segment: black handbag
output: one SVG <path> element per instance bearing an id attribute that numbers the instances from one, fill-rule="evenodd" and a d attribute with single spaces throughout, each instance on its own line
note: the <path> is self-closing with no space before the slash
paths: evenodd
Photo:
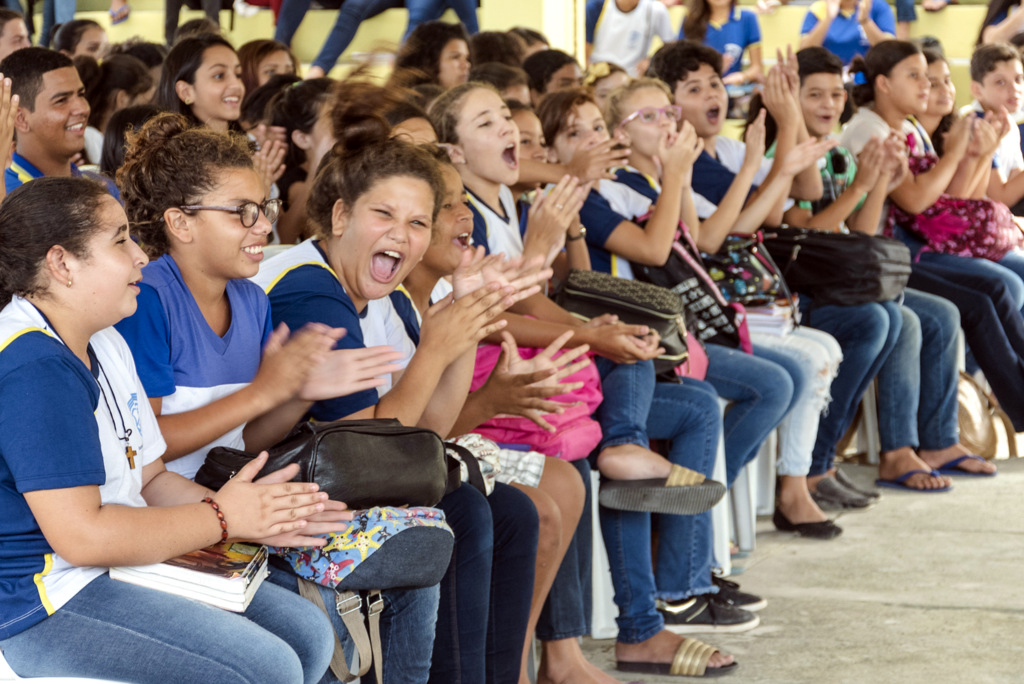
<path id="1" fill-rule="evenodd" d="M 765 234 L 764 246 L 780 268 L 783 276 L 792 290 L 813 298 L 815 305 L 853 306 L 867 303 L 891 301 L 900 297 L 905 289 L 911 273 L 911 258 L 909 249 L 901 242 L 894 239 L 857 233 L 844 234 L 795 228 L 784 228 Z"/>
<path id="2" fill-rule="evenodd" d="M 735 302 L 747 307 L 767 306 L 783 296 L 785 284 L 773 261 L 760 244 L 762 239 L 760 232 L 752 235 L 728 235 L 716 254 L 701 253 L 703 264 L 726 300 L 731 303 Z"/>
<path id="3" fill-rule="evenodd" d="M 268 450 L 270 456 L 257 478 L 297 462 L 301 469 L 295 479 L 302 482 L 314 482 L 335 501 L 345 502 L 350 509 L 364 509 L 376 506 L 435 506 L 447 492 L 459 487 L 460 471 L 456 461 L 447 457 L 444 444 L 439 435 L 431 430 L 404 426 L 395 419 L 371 419 L 367 420 L 342 420 L 323 423 L 303 422 L 280 443 Z M 257 455 L 226 447 L 216 447 L 209 452 L 194 481 L 216 491 Z"/>
<path id="4" fill-rule="evenodd" d="M 557 303 L 575 316 L 585 321 L 604 314 L 614 314 L 624 323 L 635 325 L 645 325 L 658 332 L 661 338 L 660 344 L 666 351 L 654 360 L 656 373 L 672 379 L 675 375 L 674 369 L 688 360 L 686 333 L 682 301 L 671 291 L 655 285 L 617 277 L 599 272 L 572 269 L 554 299 Z"/>

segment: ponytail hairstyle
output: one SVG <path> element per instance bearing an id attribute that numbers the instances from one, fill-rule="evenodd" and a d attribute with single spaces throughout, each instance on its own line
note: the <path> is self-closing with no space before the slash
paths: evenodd
<path id="1" fill-rule="evenodd" d="M 944 153 L 945 135 L 950 129 L 957 118 L 956 108 L 954 107 L 953 111 L 943 116 L 940 120 L 935 130 L 929 134 L 936 153 L 940 158 Z M 940 61 L 948 63 L 944 55 L 940 51 L 932 49 L 924 49 L 923 52 L 927 64 L 930 65 Z"/>
<path id="2" fill-rule="evenodd" d="M 88 124 L 98 129 L 108 119 L 115 107 L 117 92 L 123 92 L 133 100 L 153 88 L 153 80 L 148 67 L 136 58 L 125 54 L 116 54 L 108 57 L 98 64 L 91 57 L 81 56 L 75 58 L 75 65 L 83 82 L 90 107 L 90 112 Z"/>
<path id="3" fill-rule="evenodd" d="M 467 96 L 472 92 L 479 89 L 488 90 L 500 96 L 496 88 L 488 83 L 472 81 L 447 90 L 433 102 L 428 111 L 429 119 L 435 130 L 440 144 L 459 144 L 457 129 L 463 104 Z"/>
<path id="4" fill-rule="evenodd" d="M 855 86 L 852 91 L 852 97 L 855 105 L 859 107 L 875 102 L 875 82 L 878 76 L 889 76 L 896 65 L 905 59 L 915 55 L 922 54 L 921 48 L 913 42 L 896 40 L 884 40 L 871 47 L 863 57 L 859 56 L 855 57 L 851 63 L 849 72 L 853 77 Z"/>
<path id="5" fill-rule="evenodd" d="M 178 95 L 176 88 L 176 82 L 181 81 L 194 85 L 196 73 L 203 61 L 206 52 L 210 47 L 223 46 L 234 52 L 233 46 L 219 34 L 207 33 L 197 33 L 188 36 L 177 41 L 166 57 L 154 101 L 161 108 L 183 116 L 193 125 L 203 125 L 194 114 L 190 105 L 186 105 Z M 238 122 L 229 122 L 229 129 L 239 130 Z"/>
<path id="6" fill-rule="evenodd" d="M 435 220 L 444 196 L 444 184 L 438 163 L 424 148 L 399 139 L 389 138 L 390 127 L 381 115 L 373 115 L 360 120 L 356 117 L 347 120 L 351 125 L 341 129 L 336 145 L 322 160 L 313 183 L 306 206 L 307 216 L 321 238 L 328 239 L 332 236 L 332 216 L 335 204 L 340 200 L 349 212 L 361 197 L 379 182 L 397 176 L 411 177 L 427 182 L 435 198 L 431 216 Z M 337 122 L 342 115 L 334 111 L 332 118 Z"/>
<path id="7" fill-rule="evenodd" d="M 0 307 L 6 306 L 15 295 L 25 297 L 37 293 L 45 288 L 47 280 L 40 276 L 47 254 L 53 246 L 58 245 L 79 258 L 89 257 L 87 242 L 97 230 L 99 211 L 110 196 L 105 186 L 99 182 L 82 177 L 43 177 L 14 189 L 0 205 Z"/>
<path id="8" fill-rule="evenodd" d="M 181 114 L 165 113 L 150 120 L 136 133 L 129 133 L 124 161 L 116 176 L 132 231 L 150 258 L 158 258 L 169 250 L 170 242 L 166 232 L 164 213 L 169 208 L 198 203 L 204 195 L 216 187 L 221 170 L 253 169 L 251 144 L 245 136 L 234 132 L 221 133 L 202 126 L 194 126 Z"/>
<path id="9" fill-rule="evenodd" d="M 702 43 L 705 39 L 711 15 L 711 7 L 707 0 L 688 0 L 687 5 L 687 11 L 682 24 L 683 34 L 686 40 L 691 40 Z M 736 1 L 732 0 L 729 11 L 731 15 L 735 8 Z"/>
<path id="10" fill-rule="evenodd" d="M 667 85 L 661 80 L 649 77 L 643 77 L 632 80 L 625 85 L 615 89 L 609 94 L 605 109 L 603 113 L 610 132 L 615 130 L 626 116 L 624 101 L 638 91 L 650 89 L 657 90 L 665 94 L 671 104 L 673 104 L 673 95 Z"/>
<path id="11" fill-rule="evenodd" d="M 297 131 L 307 134 L 311 133 L 325 104 L 330 96 L 335 81 L 326 77 L 296 82 L 280 91 L 267 106 L 269 125 L 283 127 L 285 131 L 285 141 L 288 146 L 284 162 L 287 169 L 296 169 L 307 161 L 306 152 L 293 142 L 293 133 Z"/>

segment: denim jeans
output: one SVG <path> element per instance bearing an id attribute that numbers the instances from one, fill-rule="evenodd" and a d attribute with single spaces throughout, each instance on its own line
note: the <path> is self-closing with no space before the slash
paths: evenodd
<path id="1" fill-rule="evenodd" d="M 51 42 L 51 33 L 55 26 L 68 22 L 74 19 L 76 4 L 75 0 L 45 0 L 43 7 L 43 22 L 38 45 L 44 47 L 49 47 Z M 19 7 L 14 9 L 21 11 Z"/>
<path id="2" fill-rule="evenodd" d="M 955 306 L 943 298 L 907 288 L 904 299 L 902 327 L 895 346 L 878 373 L 878 408 L 881 451 L 889 451 L 908 446 L 913 448 L 942 449 L 957 443 L 957 382 L 958 378 L 957 335 L 960 325 L 959 314 Z"/>
<path id="3" fill-rule="evenodd" d="M 245 614 L 234 613 L 182 597 L 110 579 L 105 573 L 91 582 L 54 614 L 13 637 L 0 641 L 0 648 L 12 669 L 21 677 L 53 677 L 72 676 L 160 684 L 170 681 L 250 684 L 254 682 L 314 684 L 326 670 L 334 647 L 330 624 L 325 615 L 308 601 L 268 582 L 258 589 Z"/>
<path id="4" fill-rule="evenodd" d="M 896 18 L 897 22 L 911 22 L 916 21 L 917 18 L 914 0 L 896 0 Z"/>
<path id="5" fill-rule="evenodd" d="M 535 632 L 540 641 L 550 641 L 583 636 L 590 633 L 592 613 L 591 591 L 592 541 L 593 528 L 591 510 L 592 501 L 591 484 L 591 468 L 586 458 L 568 462 L 580 473 L 585 489 L 585 501 L 581 517 L 566 553 L 558 570 L 544 606 L 539 617 Z"/>
<path id="6" fill-rule="evenodd" d="M 406 5 L 408 9 L 409 19 L 406 31 L 402 39 L 404 43 L 411 33 L 418 25 L 427 21 L 440 19 L 445 10 L 449 7 L 454 10 L 459 20 L 463 24 L 470 35 L 477 33 L 479 29 L 476 11 L 477 7 L 476 0 L 407 0 Z"/>
<path id="7" fill-rule="evenodd" d="M 972 275 L 999 279 L 1003 281 L 1017 305 L 1017 309 L 1024 311 L 1024 254 L 1017 252 L 1010 252 L 998 263 L 986 259 L 963 257 L 926 251 L 921 252 L 924 243 L 898 226 L 894 230 L 894 236 L 908 246 L 917 263 L 937 265 L 947 269 Z"/>
<path id="8" fill-rule="evenodd" d="M 742 468 L 755 457 L 763 441 L 780 422 L 792 406 L 794 391 L 794 379 L 787 370 L 770 359 L 780 358 L 778 352 L 755 346 L 754 355 L 711 343 L 707 348 L 709 363 L 706 381 L 712 385 L 719 396 L 731 402 L 724 415 L 723 430 L 727 476 L 727 485 L 731 487 Z"/>
<path id="9" fill-rule="evenodd" d="M 933 263 L 913 265 L 909 286 L 944 297 L 957 307 L 967 344 L 1004 410 L 1010 417 L 1017 431 L 1024 431 L 1024 321 L 1018 304 L 1002 279 L 950 269 Z"/>
<path id="10" fill-rule="evenodd" d="M 430 636 L 434 633 L 440 589 L 436 586 L 411 589 L 389 589 L 382 592 L 384 607 L 381 617 L 381 643 L 383 684 L 425 684 L 428 678 L 432 646 Z M 320 587 L 322 597 L 329 612 L 331 623 L 344 649 L 347 661 L 351 663 L 355 648 L 344 623 L 335 609 L 335 593 L 333 589 Z M 297 577 L 288 571 L 271 566 L 269 581 L 294 593 L 298 593 Z M 335 684 L 340 681 L 328 669 L 319 684 Z M 360 679 L 364 684 L 377 684 L 373 667 Z"/>
<path id="11" fill-rule="evenodd" d="M 404 7 L 405 3 L 401 0 L 345 0 L 338 11 L 335 22 L 318 55 L 311 65 L 322 68 L 326 74 L 334 67 L 338 59 L 352 41 L 361 23 L 389 9 Z M 273 39 L 289 45 L 311 3 L 311 0 L 283 0 Z"/>
<path id="12" fill-rule="evenodd" d="M 439 684 L 473 684 L 477 682 L 514 683 L 518 681 L 532 595 L 538 538 L 538 519 L 535 507 L 525 494 L 508 485 L 498 483 L 488 498 L 467 484 L 445 496 L 439 504 L 455 534 L 455 546 L 451 563 L 440 588 L 440 599 L 429 681 Z"/>
<path id="13" fill-rule="evenodd" d="M 617 622 L 619 629 L 618 640 L 625 643 L 640 643 L 663 629 L 664 622 L 656 606 L 656 597 L 671 600 L 718 591 L 711 582 L 712 540 L 710 513 L 691 516 L 664 515 L 616 510 L 600 507 L 599 516 L 604 541 L 608 554 L 616 605 L 620 608 Z M 706 383 L 686 378 L 682 384 L 655 383 L 653 374 L 637 373 L 630 376 L 638 396 L 646 394 L 652 397 L 646 428 L 651 438 L 670 441 L 669 460 L 709 476 L 713 470 L 721 424 L 721 413 L 716 392 Z M 652 519 L 660 531 L 658 563 L 654 576 L 651 545 Z M 615 365 L 598 358 L 598 368 L 604 379 L 605 371 Z"/>
<path id="14" fill-rule="evenodd" d="M 895 346 L 902 324 L 902 315 L 897 304 L 893 302 L 864 304 L 856 306 L 815 305 L 810 297 L 801 294 L 801 310 L 804 324 L 826 332 L 834 337 L 842 349 L 843 359 L 831 388 L 832 400 L 828 411 L 820 417 L 809 476 L 823 475 L 832 467 L 838 443 L 852 422 L 862 396 Z"/>
<path id="15" fill-rule="evenodd" d="M 800 326 L 787 335 L 753 334 L 752 339 L 762 355 L 777 351 L 776 357 L 766 357 L 784 367 L 790 375 L 794 383 L 793 405 L 779 425 L 779 452 L 776 473 L 781 476 L 805 476 L 809 470 L 820 416 L 829 401 L 831 384 L 837 373 L 843 355 L 837 341 L 826 333 L 806 326 Z"/>

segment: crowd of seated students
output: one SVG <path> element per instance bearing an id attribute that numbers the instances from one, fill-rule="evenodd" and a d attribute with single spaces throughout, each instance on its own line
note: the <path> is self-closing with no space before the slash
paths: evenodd
<path id="1" fill-rule="evenodd" d="M 438 502 L 456 539 L 448 571 L 437 586 L 383 592 L 382 682 L 526 683 L 534 639 L 541 643 L 536 682 L 613 683 L 620 678 L 587 662 L 578 640 L 590 632 L 593 533 L 604 537 L 618 612 L 614 662 L 620 672 L 698 676 L 735 670 L 734 658 L 690 635 L 753 630 L 767 601 L 714 574 L 711 513 L 680 510 L 721 485 L 710 480 L 721 442 L 729 488 L 772 431 L 779 431 L 776 529 L 826 541 L 841 535 L 829 511 L 866 508 L 879 500 L 836 468 L 837 448 L 865 391 L 877 380 L 882 452 L 876 485 L 920 493 L 948 492 L 956 475 L 993 476 L 997 469 L 959 444 L 957 429 L 957 332 L 964 330 L 969 365 L 982 371 L 1018 429 L 1024 429 L 1024 241 L 1008 207 L 1024 198 L 1024 155 L 1015 117 L 1024 100 L 1024 61 L 1015 46 L 986 40 L 971 59 L 973 105 L 956 114 L 947 60 L 910 42 L 893 40 L 889 5 L 827 1 L 809 12 L 802 49 L 763 70 L 755 15 L 718 0 L 692 3 L 677 42 L 657 0 L 588 2 L 589 69 L 530 29 L 480 33 L 437 21 L 416 22 L 384 86 L 357 72 L 339 83 L 319 61 L 304 82 L 287 44 L 265 39 L 236 48 L 212 26 L 185 29 L 169 51 L 136 40 L 108 49 L 94 22 L 68 22 L 56 33 L 55 48 L 23 47 L 0 56 L 0 147 L 11 146 L 0 219 L 0 651 L 18 675 L 165 681 L 167 672 L 204 681 L 329 682 L 335 636 L 349 646 L 347 627 L 300 597 L 296 576 L 277 567 L 240 615 L 109 579 L 106 567 L 153 563 L 230 538 L 283 546 L 320 546 L 354 514 L 287 468 L 255 481 L 263 455 L 216 492 L 192 482 L 209 449 L 222 445 L 260 453 L 301 422 L 393 418 L 466 444 L 490 439 L 498 472 L 491 492 L 460 486 Z M 841 307 L 798 297 L 803 325 L 785 335 L 743 334 L 738 345 L 709 340 L 706 368 L 682 367 L 669 382 L 654 369 L 662 348 L 657 332 L 607 314 L 583 322 L 549 297 L 574 268 L 629 279 L 689 245 L 696 271 L 733 236 L 782 225 L 889 236 L 905 241 L 915 255 L 909 286 L 900 300 Z M 727 84 L 759 83 L 742 141 L 721 135 L 729 107 Z M 623 41 L 644 11 L 655 25 L 641 41 Z M 975 227 L 953 242 L 937 228 L 958 222 Z M 837 136 L 849 92 L 858 110 Z M 356 10 L 367 16 L 387 5 L 362 2 Z M 599 502 L 599 532 L 590 523 L 593 497 Z M 669 42 L 649 56 L 653 34 Z"/>

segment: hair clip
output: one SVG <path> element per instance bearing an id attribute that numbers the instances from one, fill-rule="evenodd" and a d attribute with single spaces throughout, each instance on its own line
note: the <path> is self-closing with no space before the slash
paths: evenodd
<path id="1" fill-rule="evenodd" d="M 866 74 L 862 71 L 858 71 L 853 73 L 853 83 L 856 85 L 866 85 L 867 81 Z"/>
<path id="2" fill-rule="evenodd" d="M 599 62 L 599 63 L 592 64 L 582 83 L 586 86 L 591 86 L 597 81 L 610 75 L 611 69 L 608 62 Z"/>

